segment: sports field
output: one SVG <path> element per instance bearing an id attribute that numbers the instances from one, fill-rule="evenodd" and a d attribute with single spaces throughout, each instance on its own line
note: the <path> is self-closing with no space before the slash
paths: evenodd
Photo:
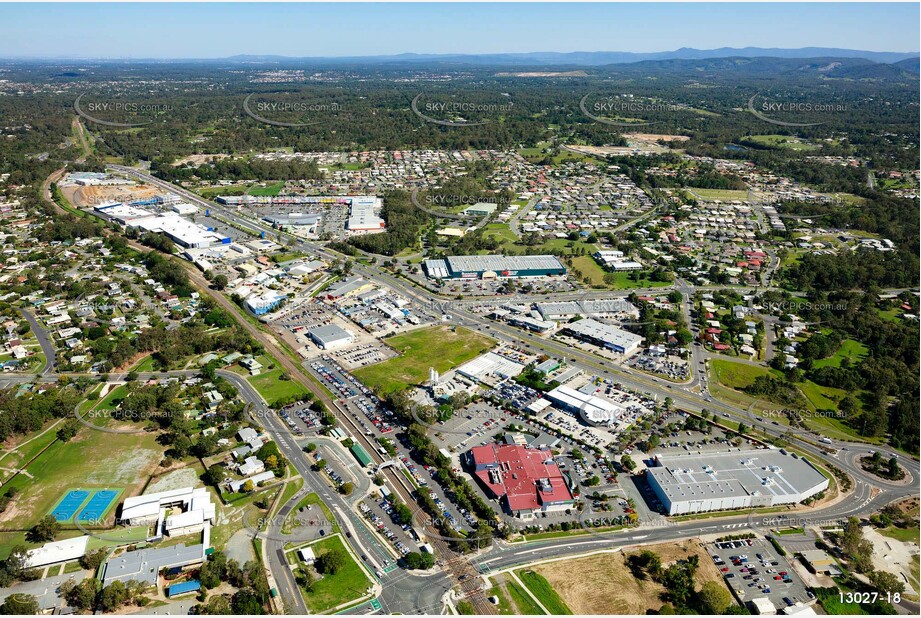
<path id="1" fill-rule="evenodd" d="M 397 357 L 372 365 L 358 369 L 354 373 L 362 382 L 382 395 L 400 390 L 408 385 L 422 383 L 428 380 L 429 368 L 433 367 L 442 374 L 476 357 L 492 348 L 495 344 L 494 340 L 465 328 L 440 325 L 403 334 L 384 340 L 387 344 L 399 353 Z"/>
<path id="2" fill-rule="evenodd" d="M 57 521 L 62 522 L 68 521 L 72 519 L 81 505 L 84 503 L 90 492 L 86 490 L 71 490 L 64 495 L 51 513 Z"/>
<path id="3" fill-rule="evenodd" d="M 72 489 L 68 490 L 50 513 L 58 521 L 63 523 L 70 522 L 75 519 L 81 522 L 96 522 L 102 519 L 113 505 L 121 490 L 111 489 Z"/>
<path id="4" fill-rule="evenodd" d="M 28 529 L 40 518 L 58 508 L 60 517 L 73 517 L 90 497 L 92 492 L 124 488 L 126 495 L 133 495 L 139 492 L 161 461 L 165 447 L 157 443 L 155 433 L 112 433 L 82 427 L 76 436 L 67 442 L 55 441 L 26 467 L 25 471 L 10 480 L 7 485 L 18 488 L 19 492 L 6 511 L 0 514 L 0 527 L 11 529 Z M 109 504 L 103 507 L 104 494 L 96 501 L 87 517 L 100 510 L 110 510 L 115 498 L 110 496 Z M 74 489 L 88 491 L 76 505 L 78 494 L 62 504 L 62 497 Z M 75 481 L 81 484 L 75 489 Z"/>

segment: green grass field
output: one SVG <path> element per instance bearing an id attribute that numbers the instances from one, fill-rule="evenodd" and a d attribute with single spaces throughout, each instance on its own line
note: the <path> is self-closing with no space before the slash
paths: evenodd
<path id="1" fill-rule="evenodd" d="M 517 149 L 517 153 L 528 161 L 533 162 L 542 159 L 546 154 L 544 151 L 549 144 L 549 142 L 540 142 L 536 145 L 537 146 Z"/>
<path id="2" fill-rule="evenodd" d="M 853 366 L 865 358 L 869 351 L 867 347 L 859 342 L 852 339 L 845 339 L 836 353 L 831 357 L 814 361 L 813 366 L 819 368 L 829 366 L 836 367 L 840 367 L 841 361 L 847 357 Z"/>
<path id="3" fill-rule="evenodd" d="M 559 250 L 570 253 L 584 249 L 586 254 L 590 255 L 598 250 L 597 244 L 589 243 L 579 240 L 574 241 L 567 239 L 550 239 L 541 244 L 541 249 L 544 251 Z"/>
<path id="4" fill-rule="evenodd" d="M 893 308 L 884 310 L 878 309 L 877 312 L 879 316 L 882 320 L 889 321 L 897 321 L 901 319 L 900 316 L 906 312 L 899 308 Z"/>
<path id="5" fill-rule="evenodd" d="M 811 151 L 820 149 L 820 146 L 803 141 L 798 138 L 790 136 L 772 134 L 770 135 L 757 135 L 746 137 L 744 140 L 764 147 L 795 151 L 800 152 Z"/>
<path id="6" fill-rule="evenodd" d="M 544 577 L 533 571 L 527 569 L 516 572 L 520 579 L 541 603 L 549 611 L 551 615 L 570 615 L 573 613 L 558 594 Z"/>
<path id="7" fill-rule="evenodd" d="M 542 615 L 543 611 L 536 605 L 528 594 L 514 581 L 508 580 L 506 584 L 509 595 L 520 611 L 520 615 Z"/>
<path id="8" fill-rule="evenodd" d="M 410 384 L 418 384 L 427 381 L 430 367 L 434 367 L 439 372 L 443 373 L 491 349 L 495 344 L 494 340 L 464 328 L 441 325 L 408 332 L 385 340 L 388 345 L 398 352 L 399 356 L 379 363 L 358 369 L 354 373 L 362 382 L 382 395 L 399 390 Z"/>
<path id="9" fill-rule="evenodd" d="M 133 367 L 132 366 L 132 370 L 139 373 L 145 373 L 158 371 L 157 370 L 156 364 L 152 355 L 148 355 L 150 356 L 143 357 L 138 364 Z"/>
<path id="10" fill-rule="evenodd" d="M 866 198 L 861 197 L 850 193 L 828 193 L 827 195 L 833 199 L 838 200 L 848 205 L 857 206 L 862 206 L 867 202 Z"/>
<path id="11" fill-rule="evenodd" d="M 759 375 L 768 375 L 778 378 L 782 377 L 781 373 L 775 370 L 721 359 L 712 359 L 709 364 L 710 389 L 714 396 L 724 401 L 749 409 L 754 413 L 758 414 L 777 409 L 779 405 L 764 399 L 757 399 L 746 394 L 740 390 L 753 383 Z M 863 441 L 873 443 L 880 443 L 882 439 L 860 436 L 842 420 L 833 415 L 838 408 L 838 403 L 846 394 L 844 390 L 821 386 L 807 379 L 796 385 L 804 397 L 806 412 L 833 411 L 829 413 L 806 415 L 806 425 L 832 438 L 852 439 L 857 438 Z M 774 420 L 786 425 L 786 418 L 779 417 Z"/>
<path id="12" fill-rule="evenodd" d="M 282 369 L 276 369 L 248 378 L 249 381 L 263 397 L 270 406 L 277 401 L 288 397 L 305 393 L 306 391 L 301 384 L 293 380 L 281 380 L 283 373 Z"/>
<path id="13" fill-rule="evenodd" d="M 588 277 L 589 283 L 592 287 L 606 287 L 604 281 L 605 271 L 591 256 L 580 256 L 572 259 L 572 268 L 569 272 L 573 275 L 573 270 L 577 270 L 581 272 L 583 279 Z"/>
<path id="14" fill-rule="evenodd" d="M 495 585 L 487 591 L 487 596 L 496 596 L 499 600 L 497 607 L 501 615 L 543 615 L 544 613 L 521 586 L 510 577 L 503 575 L 498 575 L 495 579 Z"/>
<path id="15" fill-rule="evenodd" d="M 490 223 L 485 226 L 484 235 L 487 238 L 492 237 L 496 238 L 499 242 L 505 242 L 512 243 L 517 239 L 508 224 L 500 223 Z"/>
<path id="16" fill-rule="evenodd" d="M 276 183 L 268 184 L 265 186 L 254 186 L 249 189 L 247 193 L 252 196 L 258 196 L 260 197 L 269 196 L 273 197 L 278 195 L 284 188 L 286 182 L 282 181 Z"/>
<path id="17" fill-rule="evenodd" d="M 337 163 L 327 167 L 330 169 L 335 170 L 356 171 L 368 168 L 370 164 L 356 162 L 352 163 L 347 162 L 345 163 Z"/>
<path id="18" fill-rule="evenodd" d="M 912 543 L 918 546 L 919 542 L 919 528 L 912 526 L 905 528 L 899 528 L 891 526 L 880 530 L 880 533 L 884 535 L 902 542 Z"/>
<path id="19" fill-rule="evenodd" d="M 56 430 L 59 423 L 53 423 L 38 431 L 28 434 L 14 446 L 0 455 L 0 466 L 11 469 L 20 467 L 32 459 L 56 440 Z M 11 472 L 3 469 L 2 473 L 4 480 Z"/>
<path id="20" fill-rule="evenodd" d="M 317 557 L 329 551 L 338 550 L 345 554 L 347 559 L 343 567 L 334 575 L 327 575 L 316 581 L 311 592 L 303 592 L 305 603 L 312 614 L 321 613 L 364 596 L 367 589 L 372 583 L 366 573 L 346 550 L 340 536 L 336 535 L 314 543 L 310 545 Z"/>
<path id="21" fill-rule="evenodd" d="M 767 368 L 720 359 L 714 359 L 710 361 L 710 368 L 715 374 L 720 383 L 730 388 L 737 389 L 742 389 L 752 384 L 758 376 L 773 375 L 780 378 L 780 373 Z"/>
<path id="22" fill-rule="evenodd" d="M 635 289 L 650 288 L 665 287 L 673 284 L 671 282 L 655 281 L 645 278 L 635 281 L 631 278 L 631 273 L 627 272 L 619 272 L 615 274 L 615 281 L 613 285 L 613 289 Z"/>
<path id="23" fill-rule="evenodd" d="M 291 380 L 284 380 L 280 378 L 284 373 L 281 368 L 266 370 L 269 366 L 277 366 L 277 362 L 271 357 L 263 355 L 255 359 L 264 366 L 261 373 L 255 376 L 251 376 L 248 371 L 238 365 L 231 366 L 229 370 L 244 376 L 270 406 L 279 400 L 305 393 L 306 389 L 298 382 Z"/>
<path id="24" fill-rule="evenodd" d="M 699 199 L 708 200 L 719 200 L 723 201 L 742 200 L 747 199 L 748 192 L 744 190 L 732 190 L 712 189 L 690 188 L 686 189 Z"/>
<path id="25" fill-rule="evenodd" d="M 211 199 L 220 196 L 238 196 L 243 195 L 247 192 L 248 186 L 240 184 L 242 185 L 236 185 L 224 187 L 212 187 L 196 189 L 196 193 L 207 199 Z"/>

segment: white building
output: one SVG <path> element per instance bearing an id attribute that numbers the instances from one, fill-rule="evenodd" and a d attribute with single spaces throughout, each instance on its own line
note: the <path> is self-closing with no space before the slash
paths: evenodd
<path id="1" fill-rule="evenodd" d="M 614 423 L 623 417 L 624 409 L 614 403 L 590 394 L 586 394 L 566 386 L 559 386 L 544 395 L 557 409 L 577 415 L 591 423 L 606 424 Z"/>
<path id="2" fill-rule="evenodd" d="M 161 233 L 165 235 L 175 242 L 186 248 L 198 248 L 207 247 L 214 244 L 229 244 L 231 239 L 190 221 L 176 214 L 171 213 L 167 214 L 132 219 L 124 224 L 129 227 L 142 230 L 146 232 Z"/>
<path id="3" fill-rule="evenodd" d="M 172 536 L 179 536 L 197 533 L 203 531 L 205 524 L 204 511 L 200 510 L 193 510 L 170 516 L 166 518 L 164 529 L 167 535 Z"/>
<path id="4" fill-rule="evenodd" d="M 265 464 L 261 460 L 254 456 L 248 456 L 238 468 L 238 472 L 243 476 L 248 477 L 263 472 L 265 469 Z"/>
<path id="5" fill-rule="evenodd" d="M 325 350 L 329 350 L 351 344 L 354 340 L 354 336 L 348 331 L 338 326 L 332 324 L 317 327 L 307 332 L 309 338 L 319 347 Z"/>
<path id="6" fill-rule="evenodd" d="M 298 555 L 300 559 L 308 565 L 312 565 L 315 561 L 316 557 L 311 547 L 307 547 L 298 550 Z"/>
<path id="7" fill-rule="evenodd" d="M 125 499 L 122 505 L 121 522 L 133 525 L 144 525 L 157 524 L 157 534 L 162 528 L 167 534 L 171 533 L 169 520 L 173 518 L 175 525 L 180 529 L 186 526 L 193 519 L 192 515 L 179 519 L 175 519 L 179 514 L 166 517 L 166 508 L 182 508 L 182 515 L 193 512 L 200 512 L 194 518 L 213 524 L 216 516 L 216 506 L 211 500 L 211 495 L 208 489 L 203 487 L 197 488 L 188 487 L 179 489 L 142 495 Z"/>
<path id="8" fill-rule="evenodd" d="M 630 355 L 639 349 L 643 340 L 642 336 L 621 329 L 590 318 L 586 318 L 575 322 L 566 324 L 564 330 L 581 340 L 587 341 L 603 348 L 612 350 L 625 355 Z"/>
<path id="9" fill-rule="evenodd" d="M 89 535 L 84 535 L 69 539 L 47 543 L 40 547 L 28 551 L 25 566 L 30 569 L 78 559 L 86 554 Z"/>
<path id="10" fill-rule="evenodd" d="M 355 196 L 348 198 L 351 202 L 349 215 L 346 226 L 346 229 L 354 233 L 382 232 L 385 228 L 385 221 L 376 214 L 382 208 L 382 199 L 372 196 Z"/>
<path id="11" fill-rule="evenodd" d="M 253 485 L 257 487 L 260 482 L 266 482 L 275 478 L 273 471 L 267 471 L 244 479 L 230 481 L 228 485 L 231 491 L 235 493 L 239 492 L 248 481 L 252 481 Z"/>
<path id="12" fill-rule="evenodd" d="M 762 449 L 756 450 L 709 453 L 697 455 L 660 455 L 655 458 L 657 465 L 648 468 L 647 478 L 651 487 L 671 515 L 733 509 L 770 507 L 785 504 L 796 504 L 828 488 L 829 480 L 805 459 L 781 449 Z"/>

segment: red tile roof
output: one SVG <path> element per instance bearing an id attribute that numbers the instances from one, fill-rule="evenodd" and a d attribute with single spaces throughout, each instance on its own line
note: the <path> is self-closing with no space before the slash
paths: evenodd
<path id="1" fill-rule="evenodd" d="M 557 466 L 552 460 L 552 455 L 549 449 L 536 449 L 518 445 L 491 444 L 483 446 L 474 447 L 471 452 L 475 468 L 486 467 L 474 473 L 480 480 L 497 498 L 505 495 L 510 511 L 539 509 L 542 504 L 572 500 L 572 495 L 562 474 Z"/>

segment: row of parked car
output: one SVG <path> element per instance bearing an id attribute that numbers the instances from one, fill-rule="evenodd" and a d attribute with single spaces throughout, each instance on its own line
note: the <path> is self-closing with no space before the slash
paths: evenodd
<path id="1" fill-rule="evenodd" d="M 357 400 L 354 403 L 365 415 L 370 422 L 382 433 L 388 433 L 393 431 L 393 426 L 390 422 L 393 416 L 387 411 L 382 411 L 378 404 L 375 396 L 371 395 L 370 397 Z M 366 431 L 366 434 L 371 435 L 370 431 Z"/>
<path id="2" fill-rule="evenodd" d="M 314 362 L 311 366 L 328 384 L 334 388 L 345 398 L 356 396 L 358 392 L 337 375 L 332 372 L 324 365 L 318 362 Z"/>
<path id="3" fill-rule="evenodd" d="M 359 507 L 363 514 L 377 527 L 378 531 L 390 541 L 401 555 L 407 555 L 411 550 L 401 541 L 397 537 L 395 533 L 388 527 L 381 517 L 374 513 L 367 505 L 362 502 Z M 393 511 L 392 507 L 388 501 L 384 500 L 379 505 L 388 515 L 393 516 Z M 410 525 L 404 524 L 402 529 L 408 530 Z"/>

